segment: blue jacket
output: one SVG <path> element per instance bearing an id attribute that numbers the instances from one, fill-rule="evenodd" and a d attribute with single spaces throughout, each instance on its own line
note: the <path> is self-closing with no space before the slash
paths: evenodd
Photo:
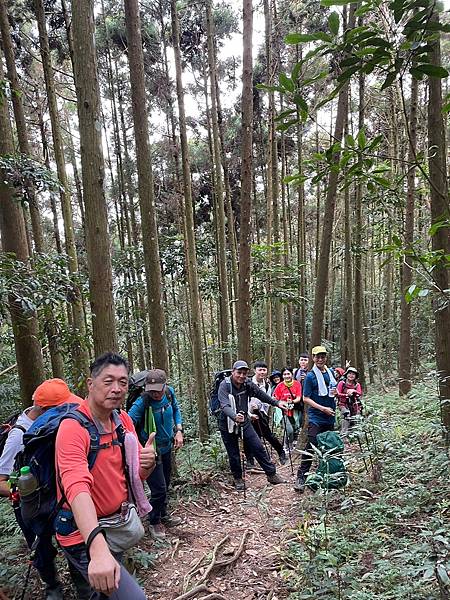
<path id="1" fill-rule="evenodd" d="M 166 392 L 161 401 L 154 401 L 146 394 L 137 398 L 130 409 L 128 414 L 132 419 L 137 429 L 140 441 L 144 446 L 148 439 L 149 433 L 146 429 L 146 420 L 145 415 L 147 404 L 152 410 L 156 428 L 156 449 L 158 453 L 165 454 L 171 451 L 173 445 L 174 431 L 174 426 L 182 424 L 182 416 L 173 387 L 167 386 Z"/>

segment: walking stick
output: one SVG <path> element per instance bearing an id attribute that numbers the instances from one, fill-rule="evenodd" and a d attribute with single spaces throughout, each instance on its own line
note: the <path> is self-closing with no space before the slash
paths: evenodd
<path id="1" fill-rule="evenodd" d="M 287 433 L 286 420 L 286 416 L 283 411 L 284 436 L 284 439 L 286 439 L 290 464 L 291 468 L 291 474 L 294 475 L 294 472 L 292 459 L 290 445 Z"/>
<path id="2" fill-rule="evenodd" d="M 266 441 L 263 435 L 260 421 L 258 418 L 256 421 L 258 425 L 258 429 L 260 434 L 260 439 L 262 440 L 266 453 L 269 458 L 271 458 L 271 456 L 269 454 L 267 446 Z"/>
<path id="3" fill-rule="evenodd" d="M 241 456 L 241 461 L 242 475 L 244 486 L 243 493 L 244 491 L 244 499 L 246 499 L 246 475 L 245 458 L 244 447 L 243 432 L 242 427 L 240 424 L 238 427 L 239 445 L 239 449 Z"/>

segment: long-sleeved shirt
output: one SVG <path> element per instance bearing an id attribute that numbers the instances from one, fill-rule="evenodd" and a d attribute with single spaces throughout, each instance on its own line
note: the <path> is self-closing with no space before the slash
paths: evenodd
<path id="1" fill-rule="evenodd" d="M 257 398 L 253 397 L 251 399 L 251 404 L 256 407 L 256 409 L 268 415 L 269 404 L 263 402 Z M 252 382 L 269 395 L 271 391 L 271 386 L 268 380 L 264 380 L 261 382 L 257 382 L 256 375 L 252 377 Z"/>
<path id="2" fill-rule="evenodd" d="M 153 400 L 147 395 L 139 396 L 133 404 L 128 413 L 134 422 L 139 433 L 139 438 L 142 444 L 145 444 L 150 433 L 152 433 L 152 427 L 147 421 L 146 417 L 147 409 L 151 409 L 151 415 L 154 422 L 154 431 L 156 431 L 156 448 L 158 453 L 165 454 L 171 451 L 173 445 L 174 431 L 174 426 L 182 425 L 182 414 L 173 388 L 168 385 L 168 390 L 160 401 Z"/>
<path id="3" fill-rule="evenodd" d="M 218 395 L 221 411 L 219 418 L 219 429 L 223 430 L 227 430 L 227 417 L 234 420 L 237 414 L 242 411 L 246 416 L 248 412 L 248 403 L 253 396 L 264 403 L 274 406 L 278 406 L 279 402 L 266 393 L 250 380 L 248 380 L 238 388 L 234 383 L 231 377 L 228 384 L 228 377 L 221 382 L 218 391 Z M 229 395 L 230 393 L 234 397 L 236 405 L 236 410 L 232 409 Z M 247 417 L 242 427 L 246 427 L 251 423 Z"/>

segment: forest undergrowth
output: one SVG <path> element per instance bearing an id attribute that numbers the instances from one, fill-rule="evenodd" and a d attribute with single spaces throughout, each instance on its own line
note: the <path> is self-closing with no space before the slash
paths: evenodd
<path id="1" fill-rule="evenodd" d="M 217 434 L 205 446 L 192 441 L 178 456 L 178 475 L 171 493 L 171 506 L 175 515 L 182 517 L 184 524 L 170 531 L 165 541 L 156 543 L 146 538 L 129 556 L 129 565 L 151 598 L 157 600 L 174 600 L 195 589 L 192 598 L 210 598 L 257 600 L 349 599 L 354 600 L 442 600 L 450 598 L 450 495 L 449 462 L 441 437 L 436 392 L 426 384 L 416 386 L 408 398 L 398 398 L 396 391 L 370 395 L 366 402 L 368 416 L 358 430 L 346 446 L 345 457 L 350 476 L 349 485 L 341 491 L 295 494 L 292 485 L 294 479 L 289 465 L 277 468 L 289 483 L 273 487 L 268 485 L 263 474 L 247 473 L 245 498 L 231 487 L 223 449 Z M 0 502 L 0 586 L 11 600 L 21 598 L 26 572 L 26 551 L 6 502 Z M 25 598 L 39 597 L 39 583 L 33 572 Z M 64 565 L 61 559 L 59 563 L 66 589 L 66 598 L 73 598 Z"/>

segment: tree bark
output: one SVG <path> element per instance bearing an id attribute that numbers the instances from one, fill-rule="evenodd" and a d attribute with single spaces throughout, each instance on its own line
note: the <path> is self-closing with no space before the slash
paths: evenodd
<path id="1" fill-rule="evenodd" d="M 450 439 L 450 308 L 448 293 L 450 287 L 448 261 L 445 257 L 450 255 L 450 229 L 448 225 L 438 228 L 432 237 L 432 248 L 434 252 L 442 252 L 443 257 L 433 268 L 433 278 L 438 291 L 434 299 L 435 327 L 435 348 L 442 422 L 446 432 L 447 443 Z M 431 210 L 432 225 L 450 218 L 446 157 L 446 143 L 443 117 L 441 112 L 442 102 L 442 95 L 441 78 L 430 76 L 428 80 L 429 95 L 428 106 L 428 147 L 430 182 Z M 431 42 L 433 49 L 429 56 L 430 63 L 441 67 L 440 36 Z M 439 15 L 434 11 L 431 22 L 439 22 Z"/>
<path id="2" fill-rule="evenodd" d="M 312 323 L 311 342 L 312 347 L 321 344 L 324 319 L 325 303 L 328 285 L 330 250 L 332 237 L 338 179 L 339 175 L 338 169 L 332 169 L 329 174 L 324 210 L 320 249 L 316 282 Z M 338 103 L 333 140 L 333 143 L 341 142 L 348 109 L 348 98 L 349 86 L 348 82 L 340 89 Z M 350 7 L 349 29 L 353 28 L 355 19 L 354 14 L 354 5 Z M 333 159 L 334 165 L 338 165 L 340 158 L 340 152 L 334 152 Z"/>
<path id="3" fill-rule="evenodd" d="M 32 396 L 36 388 L 45 378 L 45 373 L 38 333 L 38 324 L 36 315 L 27 313 L 16 299 L 10 295 L 9 300 L 9 308 L 13 330 L 16 359 L 18 370 L 22 404 L 24 408 L 32 404 Z M 23 211 L 20 204 L 14 197 L 14 192 L 5 182 L 5 178 L 0 171 L 0 229 L 3 252 L 13 254 L 16 259 L 25 263 L 29 262 L 29 255 Z M 14 149 L 12 131 L 9 118 L 7 101 L 2 101 L 0 105 L 0 155 L 14 154 Z M 4 79 L 2 57 L 0 52 L 0 81 Z"/>
<path id="4" fill-rule="evenodd" d="M 243 0 L 243 78 L 242 101 L 241 188 L 240 232 L 239 241 L 239 297 L 237 313 L 238 325 L 238 349 L 239 357 L 247 361 L 251 361 L 251 310 L 250 295 L 251 273 L 251 228 L 252 194 L 253 162 L 252 157 L 253 111 L 253 74 L 252 51 L 253 23 L 253 13 L 252 0 Z"/>
<path id="5" fill-rule="evenodd" d="M 198 277 L 198 269 L 194 225 L 191 179 L 184 99 L 182 76 L 181 56 L 179 40 L 179 25 L 176 0 L 171 0 L 172 33 L 176 72 L 176 78 L 182 160 L 182 164 L 184 191 L 184 212 L 186 227 L 186 259 L 190 297 L 190 305 L 192 320 L 192 344 L 194 375 L 196 382 L 196 397 L 198 414 L 199 434 L 200 441 L 205 441 L 208 436 L 208 420 L 205 389 L 204 366 L 202 347 L 202 316 Z"/>
<path id="6" fill-rule="evenodd" d="M 406 254 L 403 261 L 401 271 L 401 316 L 399 350 L 399 396 L 407 395 L 412 386 L 411 377 L 411 304 L 405 300 L 405 294 L 412 282 L 412 257 Z M 406 251 L 411 250 L 414 239 L 415 180 L 415 171 L 417 135 L 418 81 L 412 76 L 411 87 L 409 124 L 405 122 L 406 127 L 409 131 L 408 171 L 407 176 L 407 192 L 405 212 L 404 233 L 404 246 Z"/>
<path id="7" fill-rule="evenodd" d="M 153 178 L 148 128 L 148 117 L 145 88 L 144 66 L 139 5 L 137 0 L 124 0 L 125 18 L 127 34 L 133 118 L 136 143 L 139 200 L 140 204 L 145 266 L 152 351 L 152 364 L 167 371 L 169 366 L 168 357 L 167 340 L 165 334 L 165 320 L 162 299 L 162 283 L 154 195 Z"/>
<path id="8" fill-rule="evenodd" d="M 67 176 L 65 159 L 59 119 L 49 44 L 45 18 L 43 0 L 35 0 L 35 12 L 38 25 L 41 56 L 42 60 L 48 104 L 52 130 L 53 150 L 57 168 L 58 179 L 62 188 L 60 194 L 64 227 L 66 252 L 69 259 L 68 264 L 70 273 L 72 277 L 72 292 L 71 303 L 73 314 L 73 340 L 71 350 L 74 358 L 75 374 L 75 381 L 82 385 L 89 373 L 89 355 L 87 345 L 83 306 L 80 289 L 76 282 L 78 277 L 78 262 L 73 225 L 73 219 L 70 188 Z"/>
<path id="9" fill-rule="evenodd" d="M 93 0 L 76 1 L 72 1 L 72 27 L 74 50 L 74 70 L 81 151 L 82 176 L 85 210 L 86 246 L 89 277 L 90 301 L 92 320 L 94 351 L 96 355 L 109 350 L 117 350 L 118 344 L 114 311 L 112 273 L 108 227 L 108 219 L 104 188 L 104 162 L 102 146 L 101 108 L 95 42 L 94 9 Z"/>

